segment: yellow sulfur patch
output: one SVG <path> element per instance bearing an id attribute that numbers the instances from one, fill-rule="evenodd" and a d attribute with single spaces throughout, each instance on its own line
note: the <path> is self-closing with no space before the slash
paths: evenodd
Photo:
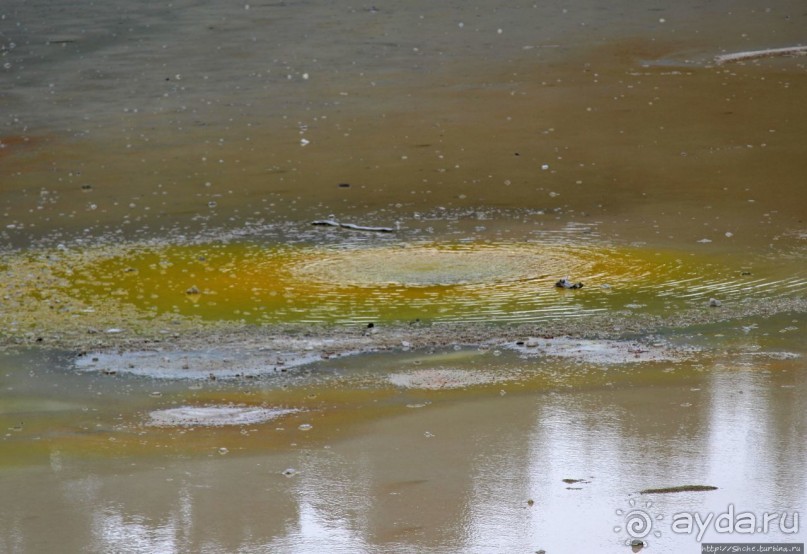
<path id="1" fill-rule="evenodd" d="M 657 311 L 678 308 L 680 303 L 720 295 L 723 299 L 742 292 L 754 294 L 784 285 L 794 292 L 805 286 L 799 275 L 789 282 L 752 280 L 688 255 L 684 260 L 676 253 L 586 245 L 522 243 L 494 243 L 337 248 L 270 246 L 248 243 L 188 245 L 133 245 L 12 254 L 5 256 L 0 294 L 8 308 L 0 316 L 4 329 L 14 336 L 34 329 L 55 331 L 81 327 L 101 332 L 134 331 L 159 325 L 196 325 L 203 322 L 267 323 L 316 322 L 336 324 L 375 321 L 443 320 L 448 321 L 532 321 L 623 309 Z M 570 291 L 554 288 L 555 280 L 568 275 L 572 280 L 586 283 L 583 289 Z"/>

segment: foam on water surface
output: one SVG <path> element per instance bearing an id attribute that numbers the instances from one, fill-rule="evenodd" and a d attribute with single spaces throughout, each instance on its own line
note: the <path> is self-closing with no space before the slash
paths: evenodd
<path id="1" fill-rule="evenodd" d="M 432 368 L 393 373 L 387 376 L 388 381 L 397 387 L 408 389 L 440 390 L 445 389 L 460 389 L 506 381 L 509 377 L 506 372 L 501 372 L 470 370 L 454 368 Z"/>
<path id="2" fill-rule="evenodd" d="M 295 409 L 268 408 L 244 406 L 182 406 L 182 407 L 151 411 L 149 425 L 161 427 L 180 426 L 203 426 L 214 427 L 258 424 L 300 411 Z"/>

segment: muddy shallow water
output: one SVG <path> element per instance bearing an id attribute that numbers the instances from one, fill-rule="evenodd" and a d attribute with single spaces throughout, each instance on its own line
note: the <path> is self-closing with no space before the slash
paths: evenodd
<path id="1" fill-rule="evenodd" d="M 791 516 L 807 511 L 804 401 L 807 229 L 806 225 L 807 56 L 775 56 L 719 63 L 722 54 L 803 45 L 807 15 L 801 2 L 624 3 L 579 1 L 562 5 L 406 2 L 406 6 L 328 4 L 322 2 L 124 4 L 12 2 L 0 12 L 0 312 L 0 552 L 537 552 L 627 552 L 638 533 L 627 514 L 649 517 L 651 528 L 641 536 L 655 552 L 698 552 L 700 542 L 804 542 L 807 535 Z M 675 513 L 725 513 L 730 505 L 740 512 L 787 514 L 781 527 L 696 537 L 671 528 Z M 390 232 L 310 225 L 326 219 Z M 713 489 L 641 494 L 641 490 L 693 486 Z M 585 286 L 571 290 L 554 286 L 566 277 Z"/>
<path id="2" fill-rule="evenodd" d="M 803 316 L 786 315 L 737 326 L 715 325 L 669 338 L 667 346 L 680 355 L 641 360 L 586 341 L 543 355 L 528 351 L 546 346 L 375 354 L 313 364 L 298 372 L 226 381 L 158 379 L 74 371 L 67 358 L 33 354 L 4 358 L 2 422 L 5 427 L 2 488 L 4 549 L 8 551 L 46 551 L 58 548 L 99 551 L 299 551 L 390 552 L 413 551 L 569 551 L 570 544 L 602 552 L 627 551 L 626 514 L 635 507 L 656 518 L 648 541 L 655 552 L 682 552 L 699 550 L 695 535 L 672 530 L 672 517 L 683 512 L 724 514 L 732 504 L 739 513 L 787 513 L 786 531 L 805 504 L 804 365 Z M 708 484 L 715 491 L 641 494 L 644 489 Z M 804 534 L 774 530 L 758 535 L 765 542 L 803 540 Z M 247 421 L 231 411 L 251 408 L 276 410 L 264 421 Z M 217 419 L 200 426 L 206 408 L 230 409 L 231 427 Z M 197 407 L 197 420 L 164 425 L 182 406 Z M 727 536 L 711 529 L 703 540 L 722 542 Z"/>

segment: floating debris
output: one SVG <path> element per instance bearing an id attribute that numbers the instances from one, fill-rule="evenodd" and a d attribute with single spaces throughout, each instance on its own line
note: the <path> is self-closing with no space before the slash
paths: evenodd
<path id="1" fill-rule="evenodd" d="M 716 56 L 714 61 L 718 64 L 733 62 L 737 62 L 763 58 L 783 56 L 794 56 L 807 55 L 807 46 L 797 46 L 795 47 L 790 47 L 769 49 L 753 51 L 747 51 Z"/>
<path id="2" fill-rule="evenodd" d="M 653 488 L 641 490 L 639 494 L 662 494 L 686 492 L 703 492 L 716 490 L 719 488 L 715 486 L 697 485 L 685 485 L 681 486 L 658 488 Z"/>
<path id="3" fill-rule="evenodd" d="M 317 226 L 331 226 L 354 230 L 371 232 L 390 233 L 395 232 L 395 229 L 388 227 L 379 227 L 365 226 L 348 223 L 343 223 L 330 219 L 328 220 L 315 220 L 310 224 Z"/>

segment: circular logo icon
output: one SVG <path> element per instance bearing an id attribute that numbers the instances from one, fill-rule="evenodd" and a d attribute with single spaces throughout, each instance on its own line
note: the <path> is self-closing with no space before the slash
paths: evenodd
<path id="1" fill-rule="evenodd" d="M 645 539 L 652 534 L 656 538 L 660 538 L 662 534 L 660 530 L 656 528 L 656 522 L 663 520 L 663 515 L 659 514 L 654 514 L 652 510 L 653 505 L 652 502 L 647 502 L 638 508 L 635 499 L 630 499 L 628 510 L 617 509 L 616 514 L 622 519 L 622 524 L 614 527 L 614 533 L 624 533 L 626 536 L 625 544 L 629 546 L 635 545 L 637 540 L 641 540 L 646 547 L 648 543 Z"/>

